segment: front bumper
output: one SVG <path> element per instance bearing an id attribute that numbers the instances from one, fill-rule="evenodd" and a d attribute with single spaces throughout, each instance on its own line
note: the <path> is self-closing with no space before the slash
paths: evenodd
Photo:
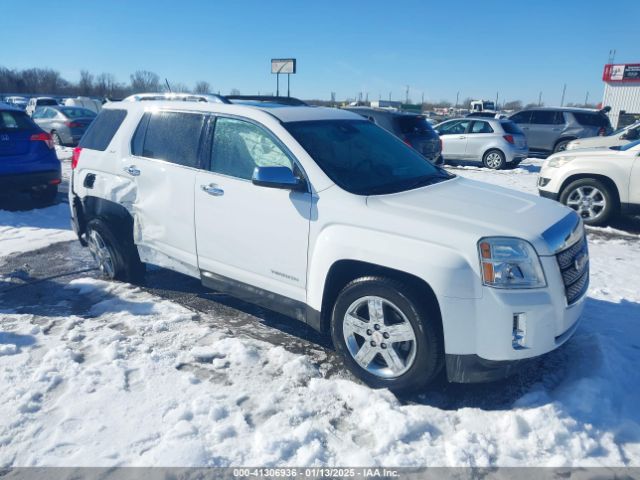
<path id="1" fill-rule="evenodd" d="M 50 170 L 48 171 L 33 172 L 18 174 L 4 175 L 0 175 L 0 191 L 5 192 L 27 191 L 36 187 L 41 187 L 51 185 L 58 185 L 61 181 L 61 170 Z"/>
<path id="2" fill-rule="evenodd" d="M 554 350 L 566 342 L 577 330 L 586 299 L 587 282 L 579 298 L 569 305 L 563 276 L 556 256 L 540 256 L 548 287 L 543 288 L 516 290 L 506 290 L 484 287 L 480 298 L 463 299 L 446 297 L 440 300 L 445 338 L 445 361 L 448 379 L 453 382 L 481 382 L 501 379 L 514 373 L 527 365 L 529 361 Z"/>

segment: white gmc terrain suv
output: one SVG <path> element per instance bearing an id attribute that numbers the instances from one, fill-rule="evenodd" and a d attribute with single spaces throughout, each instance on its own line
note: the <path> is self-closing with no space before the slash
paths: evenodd
<path id="1" fill-rule="evenodd" d="M 241 104 L 158 101 L 107 103 L 74 152 L 70 199 L 73 227 L 108 278 L 130 281 L 141 280 L 146 262 L 199 278 L 204 285 L 290 316 L 332 336 L 335 347 L 355 374 L 372 386 L 403 390 L 424 387 L 445 367 L 449 381 L 476 382 L 506 377 L 526 360 L 547 353 L 564 343 L 576 331 L 589 281 L 588 250 L 581 218 L 572 210 L 554 201 L 454 176 L 433 165 L 396 137 L 355 113 L 335 109 L 245 102 Z"/>

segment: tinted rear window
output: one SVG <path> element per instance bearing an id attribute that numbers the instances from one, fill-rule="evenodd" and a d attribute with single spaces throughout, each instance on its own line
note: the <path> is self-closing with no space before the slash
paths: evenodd
<path id="1" fill-rule="evenodd" d="M 504 121 L 506 122 L 501 122 L 502 127 L 505 133 L 512 134 L 523 134 L 523 131 L 514 123 L 510 121 Z"/>
<path id="2" fill-rule="evenodd" d="M 147 126 L 142 149 L 142 156 L 162 160 L 181 165 L 192 167 L 198 167 L 200 162 L 198 154 L 201 136 L 203 131 L 205 116 L 201 114 L 174 112 L 158 112 L 150 115 Z M 136 149 L 136 140 L 134 137 L 133 148 Z"/>
<path id="3" fill-rule="evenodd" d="M 605 115 L 600 113 L 572 112 L 575 118 L 578 123 L 585 126 L 602 127 L 609 128 L 610 124 L 608 119 Z"/>
<path id="4" fill-rule="evenodd" d="M 5 131 L 31 130 L 38 128 L 26 114 L 22 112 L 6 110 L 2 110 L 0 113 L 0 130 Z"/>
<path id="5" fill-rule="evenodd" d="M 126 110 L 110 109 L 103 109 L 87 130 L 79 143 L 80 147 L 94 150 L 105 151 L 112 139 L 125 118 L 127 114 Z"/>
<path id="6" fill-rule="evenodd" d="M 401 133 L 406 134 L 431 134 L 435 136 L 435 133 L 432 128 L 429 124 L 424 117 L 418 116 L 398 116 L 395 120 Z"/>
<path id="7" fill-rule="evenodd" d="M 36 101 L 36 104 L 39 106 L 47 105 L 45 106 L 54 106 L 59 104 L 53 99 L 40 99 Z"/>

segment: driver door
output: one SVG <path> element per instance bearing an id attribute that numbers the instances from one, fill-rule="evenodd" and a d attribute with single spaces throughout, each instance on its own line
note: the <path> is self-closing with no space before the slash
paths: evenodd
<path id="1" fill-rule="evenodd" d="M 253 170 L 258 166 L 283 166 L 296 170 L 294 158 L 273 134 L 262 126 L 249 120 L 227 117 L 218 117 L 215 122 L 213 137 L 210 148 L 210 160 L 207 170 L 198 171 L 195 183 L 195 219 L 198 262 L 204 284 L 218 290 L 241 290 L 245 297 L 258 296 L 272 300 L 292 299 L 298 302 L 306 302 L 307 251 L 310 223 L 311 193 L 258 186 L 252 183 Z"/>

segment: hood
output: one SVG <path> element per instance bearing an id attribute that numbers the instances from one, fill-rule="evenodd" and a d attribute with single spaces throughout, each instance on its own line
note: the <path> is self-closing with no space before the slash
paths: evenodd
<path id="1" fill-rule="evenodd" d="M 568 151 L 580 149 L 590 149 L 597 148 L 601 149 L 603 148 L 607 148 L 611 146 L 622 145 L 628 142 L 618 138 L 618 135 L 613 135 L 611 136 L 600 136 L 584 138 L 579 139 L 571 141 L 571 148 L 567 149 Z"/>
<path id="2" fill-rule="evenodd" d="M 404 224 L 413 224 L 413 236 L 424 236 L 431 241 L 439 241 L 445 245 L 462 247 L 472 242 L 474 246 L 480 238 L 488 236 L 507 236 L 521 238 L 531 242 L 540 255 L 553 255 L 555 248 L 546 242 L 542 235 L 566 217 L 575 213 L 570 209 L 555 201 L 482 182 L 458 177 L 435 185 L 396 194 L 368 197 L 367 206 L 398 220 L 396 228 L 401 232 Z M 390 219 L 387 224 L 396 222 Z"/>

